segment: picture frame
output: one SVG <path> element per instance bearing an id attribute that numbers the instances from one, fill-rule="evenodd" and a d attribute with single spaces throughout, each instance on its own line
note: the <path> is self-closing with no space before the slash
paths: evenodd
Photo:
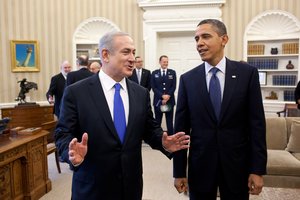
<path id="1" fill-rule="evenodd" d="M 10 41 L 11 49 L 11 68 L 12 72 L 38 72 L 40 71 L 39 58 L 39 45 L 37 40 L 12 40 Z"/>
<path id="2" fill-rule="evenodd" d="M 260 85 L 266 85 L 267 83 L 267 73 L 265 72 L 259 72 L 259 79 Z"/>

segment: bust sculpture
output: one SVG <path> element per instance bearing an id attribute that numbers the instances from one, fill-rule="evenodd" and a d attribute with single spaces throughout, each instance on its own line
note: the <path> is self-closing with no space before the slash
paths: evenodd
<path id="1" fill-rule="evenodd" d="M 38 88 L 37 84 L 33 82 L 28 82 L 26 78 L 24 78 L 20 81 L 18 81 L 18 82 L 20 86 L 20 91 L 18 95 L 19 96 L 15 98 L 15 101 L 19 101 L 22 104 L 28 103 L 26 101 L 26 96 L 25 94 L 29 92 L 29 90 L 33 89 L 37 90 Z"/>

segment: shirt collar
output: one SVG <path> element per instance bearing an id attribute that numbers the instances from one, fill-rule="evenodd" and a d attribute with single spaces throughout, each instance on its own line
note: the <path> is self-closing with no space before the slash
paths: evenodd
<path id="1" fill-rule="evenodd" d="M 225 55 L 215 67 L 217 67 L 221 72 L 225 74 L 226 66 L 226 60 Z M 205 62 L 205 67 L 206 75 L 209 73 L 210 69 L 214 67 L 215 66 L 210 65 L 209 63 Z"/>
<path id="2" fill-rule="evenodd" d="M 167 68 L 165 69 L 161 68 L 160 70 L 162 75 L 163 71 L 165 71 L 165 74 L 167 72 Z"/>
<path id="3" fill-rule="evenodd" d="M 104 90 L 108 91 L 112 89 L 117 82 L 114 80 L 109 76 L 102 70 L 100 70 L 99 74 L 99 78 Z M 126 79 L 124 78 L 119 82 L 123 90 L 127 93 L 127 90 Z"/>

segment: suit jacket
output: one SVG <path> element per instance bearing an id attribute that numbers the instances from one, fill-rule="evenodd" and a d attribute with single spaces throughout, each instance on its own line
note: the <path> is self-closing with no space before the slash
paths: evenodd
<path id="1" fill-rule="evenodd" d="M 140 85 L 148 89 L 149 92 L 151 89 L 151 72 L 149 70 L 142 68 L 141 82 Z M 138 81 L 136 68 L 135 70 L 134 68 L 132 76 L 129 77 L 129 79 L 137 83 L 138 84 L 139 84 Z"/>
<path id="2" fill-rule="evenodd" d="M 154 93 L 154 96 L 153 105 L 157 107 L 161 99 L 162 101 L 162 96 L 163 94 L 167 94 L 171 96 L 168 102 L 171 106 L 174 106 L 175 105 L 175 101 L 174 94 L 176 87 L 176 73 L 175 71 L 171 69 L 167 69 L 166 74 L 166 80 L 162 77 L 160 69 L 153 71 L 151 77 L 151 86 Z"/>
<path id="3" fill-rule="evenodd" d="M 82 68 L 76 71 L 73 71 L 68 73 L 66 82 L 66 86 L 70 85 L 76 82 L 86 78 L 95 74 L 93 73 L 86 68 Z"/>
<path id="4" fill-rule="evenodd" d="M 298 109 L 300 109 L 300 103 L 299 105 L 298 101 L 300 98 L 300 81 L 299 81 L 295 90 L 295 100 L 297 105 L 298 103 Z"/>
<path id="5" fill-rule="evenodd" d="M 62 73 L 59 73 L 51 78 L 51 80 L 49 88 L 46 94 L 47 101 L 50 95 L 55 97 L 54 107 L 54 111 L 53 111 L 55 115 L 59 118 L 60 109 L 60 105 L 64 90 L 66 81 Z"/>
<path id="6" fill-rule="evenodd" d="M 180 80 L 174 130 L 175 128 L 175 132 L 184 131 L 191 135 L 191 139 L 188 162 L 188 167 L 189 187 L 191 191 L 196 190 L 211 191 L 218 170 L 222 170 L 222 172 L 227 181 L 229 189 L 233 191 L 237 190 L 242 191 L 247 183 L 248 175 L 252 173 L 260 175 L 264 175 L 266 171 L 267 154 L 266 147 L 266 129 L 264 112 L 260 87 L 257 69 L 247 64 L 233 61 L 226 59 L 226 64 L 225 83 L 223 97 L 219 122 L 217 121 L 207 88 L 205 69 L 204 63 L 182 75 Z M 182 150 L 174 154 L 174 177 L 186 177 L 187 157 L 187 151 Z"/>
<path id="7" fill-rule="evenodd" d="M 142 155 L 141 150 L 142 140 L 150 144 L 151 147 L 160 150 L 167 155 L 162 146 L 162 129 L 155 121 L 152 114 L 149 94 L 148 90 L 127 79 L 127 84 L 129 99 L 129 114 L 128 121 L 124 143 L 122 144 L 117 134 L 101 84 L 98 76 L 93 76 L 67 87 L 65 93 L 62 104 L 61 116 L 56 129 L 56 144 L 63 159 L 68 159 L 68 143 L 75 137 L 80 140 L 84 132 L 88 132 L 88 151 L 84 161 L 80 166 L 74 169 L 72 189 L 72 199 L 87 199 L 96 200 L 100 199 L 111 200 L 141 200 L 142 196 Z"/>

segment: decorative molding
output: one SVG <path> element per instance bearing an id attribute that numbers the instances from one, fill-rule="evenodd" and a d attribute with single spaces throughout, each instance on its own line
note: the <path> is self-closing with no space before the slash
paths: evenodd
<path id="1" fill-rule="evenodd" d="M 203 19 L 210 18 L 221 19 L 222 15 L 222 11 L 221 8 L 224 3 L 225 5 L 226 0 L 210 0 L 212 1 L 204 0 L 141 0 L 143 1 L 138 1 L 138 5 L 145 11 L 143 17 L 143 33 L 145 53 L 145 66 L 156 66 L 157 58 L 156 51 L 157 53 L 157 42 L 159 33 L 184 32 L 190 32 L 194 31 L 198 23 Z"/>
<path id="2" fill-rule="evenodd" d="M 295 34 L 299 36 L 300 30 L 300 25 L 298 19 L 293 15 L 292 14 L 285 11 L 279 10 L 268 10 L 257 16 L 250 22 L 246 28 L 245 32 L 245 36 L 249 39 L 267 39 L 271 38 L 273 39 L 280 38 L 285 37 L 283 38 L 295 37 Z"/>
<path id="3" fill-rule="evenodd" d="M 98 17 L 93 17 L 85 20 L 81 23 L 78 26 L 75 31 L 73 35 L 73 41 L 77 44 L 83 43 L 84 44 L 93 44 L 98 43 L 100 38 L 106 33 L 110 31 L 116 31 L 120 30 L 117 26 L 107 19 L 106 18 Z"/>
<path id="4" fill-rule="evenodd" d="M 106 33 L 112 31 L 119 31 L 120 29 L 119 27 L 109 20 L 105 18 L 101 17 L 93 17 L 85 20 L 79 24 L 74 32 L 73 37 L 73 42 L 72 40 L 73 46 L 73 69 L 75 69 L 76 63 L 76 44 L 97 44 L 99 43 L 99 39 Z"/>
<path id="5" fill-rule="evenodd" d="M 226 0 L 138 0 L 138 3 L 140 7 L 161 7 L 168 6 L 166 7 L 173 6 L 178 6 L 197 5 L 220 5 L 225 4 Z"/>

